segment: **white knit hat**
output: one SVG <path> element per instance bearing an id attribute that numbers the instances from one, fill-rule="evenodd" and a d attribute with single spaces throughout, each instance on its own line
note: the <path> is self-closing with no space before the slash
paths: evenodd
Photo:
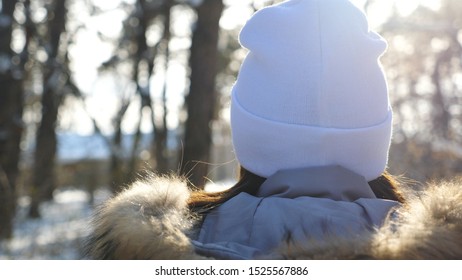
<path id="1" fill-rule="evenodd" d="M 231 120 L 234 149 L 239 162 L 243 167 L 260 176 L 267 177 L 279 170 L 315 166 L 340 165 L 362 175 L 369 181 L 379 177 L 386 167 L 392 129 L 392 112 L 389 102 L 387 85 L 379 59 L 387 47 L 385 40 L 376 33 L 369 30 L 367 19 L 364 14 L 348 0 L 289 0 L 280 4 L 261 9 L 246 23 L 240 35 L 240 41 L 243 47 L 249 50 L 232 91 Z"/>

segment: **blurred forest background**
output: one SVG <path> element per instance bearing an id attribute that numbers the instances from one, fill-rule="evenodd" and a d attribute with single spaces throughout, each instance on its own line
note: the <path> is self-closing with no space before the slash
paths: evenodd
<path id="1" fill-rule="evenodd" d="M 19 198 L 27 197 L 27 219 L 40 219 L 42 204 L 53 200 L 58 189 L 71 186 L 88 192 L 90 205 L 96 189 L 104 186 L 114 193 L 146 171 L 181 174 L 188 177 L 192 185 L 202 187 L 209 181 L 233 180 L 237 162 L 233 158 L 228 121 L 229 93 L 246 51 L 239 48 L 237 38 L 240 29 L 253 12 L 267 5 L 281 1 L 253 0 L 2 0 L 0 8 L 0 240 L 13 238 Z M 389 49 L 382 59 L 387 74 L 394 113 L 394 134 L 389 163 L 389 172 L 421 182 L 458 176 L 462 170 L 462 0 L 355 0 L 366 11 L 372 26 L 389 41 Z"/>

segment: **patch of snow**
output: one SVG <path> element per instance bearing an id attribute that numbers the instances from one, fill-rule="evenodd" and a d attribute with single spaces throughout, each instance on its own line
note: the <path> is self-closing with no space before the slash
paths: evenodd
<path id="1" fill-rule="evenodd" d="M 59 133 L 58 136 L 58 158 L 60 162 L 71 162 L 80 160 L 85 159 L 106 159 L 110 157 L 110 151 L 108 146 L 105 140 L 100 136 L 95 134 L 95 135 L 84 136 L 70 133 Z"/>
<path id="2" fill-rule="evenodd" d="M 76 260 L 81 259 L 81 250 L 85 236 L 88 234 L 89 226 L 89 220 L 92 214 L 93 208 L 89 203 L 90 197 L 88 193 L 82 190 L 71 188 L 65 188 L 56 192 L 53 201 L 44 203 L 39 207 L 43 218 L 37 219 L 31 219 L 26 216 L 31 200 L 27 197 L 23 197 L 18 200 L 18 206 L 16 218 L 14 224 L 14 236 L 11 240 L 0 243 L 0 259 L 16 259 L 14 260 L 26 259 L 30 260 L 37 259 L 45 259 Z M 109 191 L 105 189 L 100 189 L 94 192 L 95 206 L 107 199 L 110 195 Z"/>

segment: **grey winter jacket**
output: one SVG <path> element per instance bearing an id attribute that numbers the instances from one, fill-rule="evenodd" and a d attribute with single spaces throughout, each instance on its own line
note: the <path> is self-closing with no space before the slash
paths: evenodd
<path id="1" fill-rule="evenodd" d="M 375 200 L 363 183 L 354 185 L 340 184 L 328 184 L 331 188 L 324 188 L 315 180 L 310 180 L 310 198 L 300 194 L 300 189 L 284 180 L 270 188 L 263 187 L 258 197 L 250 197 L 244 194 L 208 215 L 202 231 L 196 234 L 203 221 L 187 207 L 190 192 L 184 179 L 177 176 L 160 176 L 153 174 L 134 183 L 100 206 L 95 212 L 90 224 L 90 231 L 85 248 L 85 257 L 95 259 L 164 259 L 245 258 L 253 255 L 262 258 L 305 259 L 462 259 L 462 178 L 423 185 L 418 189 L 402 184 L 399 189 L 404 197 L 404 204 L 393 207 L 393 202 Z M 387 209 L 394 214 L 387 216 L 384 223 L 375 230 L 367 229 L 380 224 Z M 281 211 L 275 209 L 289 201 L 294 209 Z M 211 232 L 220 222 L 229 225 L 216 233 Z M 322 177 L 319 183 L 334 180 L 337 176 Z M 303 205 L 301 214 L 295 215 L 296 205 Z M 260 216 L 261 210 L 270 211 L 271 215 Z M 233 219 L 221 221 L 218 217 L 230 217 Z M 354 182 L 352 174 L 351 180 L 338 180 L 342 182 Z M 232 213 L 225 213 L 228 206 L 232 209 Z M 231 207 L 235 201 L 239 202 L 237 207 Z M 227 242 L 222 239 L 226 237 L 233 238 Z M 278 239 L 284 239 L 277 245 Z M 252 203 L 245 203 L 248 198 Z M 322 232 L 322 239 L 317 239 Z M 252 213 L 245 209 L 257 211 Z M 276 246 L 275 250 L 267 249 Z M 311 209 L 310 213 L 303 209 Z M 252 235 L 246 234 L 253 231 Z"/>
<path id="2" fill-rule="evenodd" d="M 396 201 L 377 199 L 365 179 L 361 176 L 340 166 L 330 166 L 280 171 L 267 179 L 260 188 L 256 196 L 245 193 L 241 193 L 214 210 L 206 216 L 197 238 L 193 243 L 200 254 L 222 259 L 255 259 L 263 256 L 267 257 L 281 258 L 276 249 L 286 241 L 297 243 L 306 242 L 306 240 L 321 240 L 329 236 L 340 236 L 353 238 L 367 231 L 372 231 L 380 227 L 392 208 L 398 205 Z"/>

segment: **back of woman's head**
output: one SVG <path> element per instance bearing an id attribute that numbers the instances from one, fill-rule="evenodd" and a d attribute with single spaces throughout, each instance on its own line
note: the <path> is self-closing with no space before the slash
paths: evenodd
<path id="1" fill-rule="evenodd" d="M 384 39 L 369 29 L 366 16 L 348 0 L 291 0 L 264 8 L 253 15 L 240 32 L 240 42 L 249 52 L 241 68 L 236 82 L 232 90 L 231 121 L 234 150 L 240 164 L 253 173 L 262 177 L 268 177 L 282 169 L 332 165 L 340 165 L 357 173 L 370 181 L 381 176 L 386 167 L 391 136 L 392 113 L 389 102 L 386 80 L 379 61 L 387 45 Z"/>

